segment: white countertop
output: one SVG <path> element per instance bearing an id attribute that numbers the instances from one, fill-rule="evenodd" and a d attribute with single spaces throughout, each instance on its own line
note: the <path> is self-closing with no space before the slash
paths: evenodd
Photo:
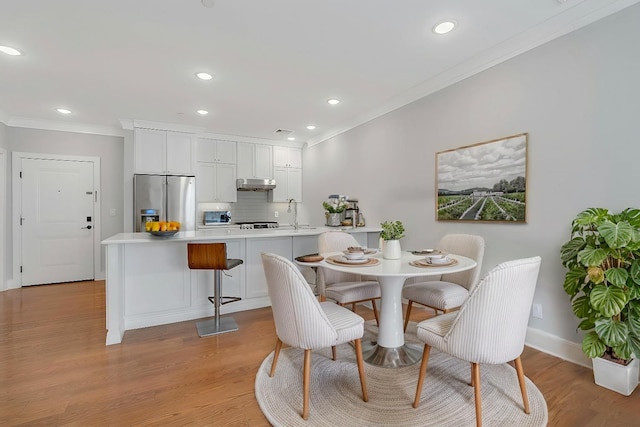
<path id="1" fill-rule="evenodd" d="M 344 231 L 348 233 L 377 232 L 382 230 L 378 227 L 328 227 L 322 226 L 316 227 L 304 226 L 296 230 L 291 227 L 282 227 L 275 229 L 215 229 L 211 229 L 192 231 L 182 231 L 170 237 L 162 237 L 154 236 L 147 232 L 129 233 L 119 233 L 100 242 L 105 245 L 116 244 L 128 244 L 132 243 L 136 244 L 178 242 L 202 240 L 223 239 L 236 239 L 255 238 L 276 237 L 318 235 L 326 231 Z"/>

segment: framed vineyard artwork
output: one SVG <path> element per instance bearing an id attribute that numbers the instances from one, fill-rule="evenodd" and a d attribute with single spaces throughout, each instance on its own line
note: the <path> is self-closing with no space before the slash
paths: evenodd
<path id="1" fill-rule="evenodd" d="M 527 152 L 528 132 L 436 153 L 436 188 L 437 192 L 436 209 L 437 221 L 502 222 L 526 223 Z"/>

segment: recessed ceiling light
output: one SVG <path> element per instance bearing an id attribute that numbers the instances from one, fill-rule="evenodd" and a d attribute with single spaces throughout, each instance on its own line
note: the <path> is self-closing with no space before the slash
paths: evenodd
<path id="1" fill-rule="evenodd" d="M 202 5 L 205 7 L 210 8 L 214 7 L 215 3 L 215 1 L 213 0 L 201 0 Z"/>
<path id="2" fill-rule="evenodd" d="M 317 129 L 316 128 L 316 126 L 314 125 L 310 125 L 306 126 L 306 129 L 311 130 Z"/>
<path id="3" fill-rule="evenodd" d="M 197 113 L 201 115 L 207 115 L 209 112 L 207 110 L 199 109 L 201 110 L 197 110 Z"/>
<path id="4" fill-rule="evenodd" d="M 62 114 L 71 114 L 71 111 L 65 108 L 57 108 L 56 111 Z"/>
<path id="5" fill-rule="evenodd" d="M 331 105 L 336 105 L 340 103 L 340 100 L 336 99 L 330 99 L 326 101 L 328 102 L 326 103 L 329 103 Z"/>
<path id="6" fill-rule="evenodd" d="M 2 52 L 9 55 L 16 56 L 22 55 L 23 54 L 19 51 L 13 48 L 6 46 L 0 46 L 0 52 Z"/>
<path id="7" fill-rule="evenodd" d="M 445 34 L 453 30 L 456 25 L 456 21 L 445 21 L 438 24 L 433 27 L 433 32 L 437 34 Z"/>
<path id="8" fill-rule="evenodd" d="M 199 72 L 195 74 L 199 79 L 204 80 L 210 80 L 214 77 L 210 74 L 205 72 Z"/>
<path id="9" fill-rule="evenodd" d="M 295 139 L 295 137 L 288 137 L 287 139 L 290 141 L 294 141 Z"/>

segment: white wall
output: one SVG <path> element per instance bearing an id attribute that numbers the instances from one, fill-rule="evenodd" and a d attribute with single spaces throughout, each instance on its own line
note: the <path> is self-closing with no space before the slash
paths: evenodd
<path id="1" fill-rule="evenodd" d="M 8 286 L 7 282 L 9 279 L 7 265 L 7 255 L 11 252 L 7 242 L 8 226 L 7 220 L 11 207 L 8 200 L 10 192 L 7 189 L 7 185 L 10 175 L 10 170 L 8 158 L 8 145 L 6 135 L 6 127 L 4 123 L 0 122 L 0 175 L 0 199 L 2 203 L 0 206 L 0 238 L 0 291 L 6 290 Z"/>
<path id="2" fill-rule="evenodd" d="M 329 140 L 304 151 L 304 193 L 312 224 L 323 222 L 322 200 L 330 193 L 357 196 L 369 226 L 385 220 L 402 219 L 409 233 L 401 242 L 407 250 L 433 246 L 444 233 L 461 232 L 479 234 L 486 238 L 484 273 L 501 261 L 541 254 L 543 260 L 534 303 L 543 304 L 543 320 L 531 319 L 530 326 L 564 340 L 581 342 L 569 300 L 562 287 L 565 272 L 559 259 L 560 246 L 569 239 L 570 223 L 576 214 L 587 207 L 605 207 L 618 211 L 626 207 L 640 207 L 640 201 L 636 190 L 637 160 L 640 156 L 640 142 L 635 128 L 640 110 L 640 59 L 635 41 L 640 40 L 640 9 L 637 5 L 581 29 Z M 525 225 L 439 222 L 435 219 L 435 153 L 441 151 L 523 132 L 529 132 L 528 161 L 528 217 Z"/>
<path id="3" fill-rule="evenodd" d="M 64 155 L 100 157 L 101 161 L 101 209 L 101 240 L 123 231 L 123 199 L 122 195 L 123 181 L 123 137 L 118 137 L 33 129 L 10 127 L 6 127 L 6 136 L 8 143 L 8 151 Z M 7 269 L 11 269 L 13 258 L 11 254 L 12 240 L 11 233 L 7 234 Z M 105 259 L 104 248 L 102 248 L 102 263 L 100 272 L 103 277 L 105 272 L 104 263 Z M 11 210 L 7 211 L 8 219 L 8 225 L 12 223 L 11 216 Z M 110 216 L 111 209 L 115 209 L 116 216 Z M 9 271 L 8 276 L 12 277 L 13 272 Z M 12 202 L 7 199 L 7 206 Z M 9 180 L 7 186 L 12 187 Z"/>

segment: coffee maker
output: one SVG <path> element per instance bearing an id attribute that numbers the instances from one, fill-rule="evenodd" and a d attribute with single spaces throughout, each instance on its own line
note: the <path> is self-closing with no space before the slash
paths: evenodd
<path id="1" fill-rule="evenodd" d="M 358 223 L 359 216 L 358 199 L 354 198 L 346 197 L 346 201 L 349 207 L 345 209 L 345 221 L 351 221 L 351 224 L 355 227 Z"/>

